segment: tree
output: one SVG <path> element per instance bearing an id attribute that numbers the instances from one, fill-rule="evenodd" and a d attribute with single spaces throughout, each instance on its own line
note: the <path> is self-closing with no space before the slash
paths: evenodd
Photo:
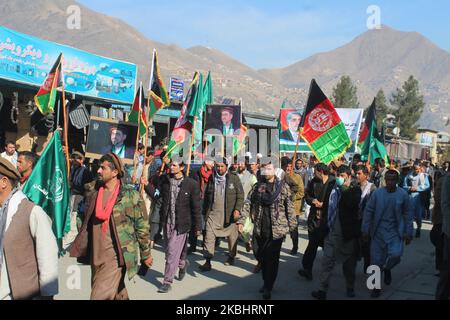
<path id="1" fill-rule="evenodd" d="M 376 102 L 376 115 L 377 127 L 381 129 L 383 125 L 383 121 L 389 113 L 389 108 L 387 105 L 387 100 L 385 96 L 384 91 L 380 89 L 377 94 L 375 98 Z"/>
<path id="2" fill-rule="evenodd" d="M 359 104 L 357 96 L 357 88 L 353 84 L 351 78 L 348 76 L 342 76 L 339 81 L 333 89 L 332 99 L 333 103 L 336 108 L 355 108 L 359 107 Z"/>
<path id="3" fill-rule="evenodd" d="M 425 105 L 423 95 L 420 95 L 419 86 L 419 82 L 411 75 L 403 85 L 401 89 L 397 88 L 395 92 L 394 92 L 390 101 L 392 106 L 396 109 L 394 113 L 400 123 L 400 135 L 411 140 L 415 139 L 418 127 L 417 123 L 421 116 Z"/>

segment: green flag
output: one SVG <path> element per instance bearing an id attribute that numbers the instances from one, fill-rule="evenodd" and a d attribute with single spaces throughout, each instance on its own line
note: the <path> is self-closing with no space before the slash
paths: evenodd
<path id="1" fill-rule="evenodd" d="M 379 135 L 375 119 L 371 125 L 369 134 L 366 139 L 362 148 L 361 159 L 364 161 L 370 161 L 370 164 L 373 165 L 375 161 L 375 159 L 380 158 L 384 159 L 387 164 L 389 162 L 388 155 L 384 145 Z"/>
<path id="2" fill-rule="evenodd" d="M 69 205 L 70 201 L 69 186 L 66 167 L 66 162 L 62 146 L 59 132 L 55 132 L 53 136 L 40 158 L 23 188 L 23 192 L 32 202 L 41 207 L 49 215 L 52 220 L 52 228 L 58 243 L 61 253 L 62 249 L 62 240 L 65 234 L 70 231 L 70 209 Z"/>
<path id="3" fill-rule="evenodd" d="M 213 87 L 211 75 L 211 72 L 208 72 L 208 74 L 203 90 L 203 97 L 205 105 L 212 104 L 213 104 L 214 100 L 213 93 Z"/>

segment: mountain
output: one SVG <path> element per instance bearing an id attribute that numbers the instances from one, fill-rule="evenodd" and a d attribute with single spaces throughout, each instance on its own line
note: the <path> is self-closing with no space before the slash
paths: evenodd
<path id="1" fill-rule="evenodd" d="M 446 117 L 450 116 L 450 53 L 439 48 L 417 32 L 400 32 L 383 25 L 380 30 L 370 30 L 359 36 L 348 44 L 329 52 L 317 54 L 285 68 L 272 70 L 261 70 L 260 73 L 269 78 L 275 79 L 282 85 L 288 88 L 308 90 L 311 78 L 315 78 L 318 82 L 330 96 L 334 87 L 342 75 L 349 75 L 358 87 L 358 96 L 362 106 L 368 106 L 379 89 L 383 89 L 388 99 L 391 93 L 412 75 L 419 80 L 421 92 L 428 104 L 420 121 L 421 126 L 441 130 L 445 130 Z"/>
<path id="2" fill-rule="evenodd" d="M 314 77 L 330 97 L 332 89 L 342 75 L 349 75 L 358 87 L 358 94 L 361 106 L 368 106 L 378 90 L 382 87 L 387 97 L 411 75 L 418 79 L 427 103 L 426 109 L 420 121 L 420 126 L 449 132 L 450 127 L 445 127 L 446 119 L 450 114 L 450 53 L 439 48 L 420 34 L 413 32 L 402 32 L 383 26 L 381 30 L 373 30 L 365 32 L 346 45 L 331 51 L 314 55 L 285 68 L 268 70 L 255 70 L 215 49 L 198 46 L 186 49 L 180 47 L 175 44 L 165 44 L 148 39 L 141 33 L 123 21 L 91 10 L 71 0 L 0 0 L 0 25 L 28 34 L 52 41 L 73 46 L 92 53 L 138 64 L 139 78 L 148 87 L 152 49 L 158 49 L 162 72 L 167 82 L 170 76 L 182 78 L 187 82 L 191 80 L 195 69 L 205 73 L 211 69 L 213 76 L 215 95 L 219 102 L 222 97 L 242 98 L 244 111 L 277 115 L 279 107 L 283 99 L 288 98 L 290 105 L 304 106 L 310 81 Z M 68 15 L 65 10 L 74 3 L 81 8 L 81 30 L 69 30 L 66 25 Z"/>

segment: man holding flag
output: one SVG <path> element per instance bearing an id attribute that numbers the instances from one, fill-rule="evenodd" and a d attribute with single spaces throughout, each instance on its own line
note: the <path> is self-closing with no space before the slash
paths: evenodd
<path id="1" fill-rule="evenodd" d="M 44 299 L 50 299 L 58 293 L 58 246 L 52 230 L 51 220 L 41 207 L 28 200 L 25 194 L 18 190 L 17 185 L 21 176 L 14 166 L 5 159 L 0 158 L 0 280 L 0 300 L 19 300 L 40 298 Z"/>

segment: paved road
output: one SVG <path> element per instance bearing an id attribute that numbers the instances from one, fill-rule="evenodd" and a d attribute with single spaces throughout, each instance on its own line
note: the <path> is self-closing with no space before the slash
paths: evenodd
<path id="1" fill-rule="evenodd" d="M 227 243 L 223 241 L 213 261 L 213 271 L 203 274 L 198 271 L 198 266 L 204 262 L 200 252 L 189 257 L 190 265 L 188 273 L 182 282 L 175 280 L 172 291 L 167 294 L 158 294 L 157 290 L 163 280 L 164 260 L 164 255 L 161 247 L 157 245 L 153 251 L 154 265 L 145 278 L 137 277 L 126 285 L 131 299 L 146 300 L 159 300 L 163 299 L 184 300 L 260 300 L 261 296 L 257 291 L 262 285 L 261 274 L 252 274 L 255 261 L 251 253 L 247 253 L 241 244 L 238 249 L 238 258 L 234 266 L 225 266 Z M 434 293 L 438 278 L 434 274 L 434 249 L 429 240 L 430 224 L 424 223 L 424 228 L 421 239 L 415 239 L 411 245 L 406 247 L 403 260 L 393 271 L 393 283 L 388 287 L 383 288 L 383 293 L 380 299 L 399 300 L 429 300 L 434 298 Z M 319 268 L 322 254 L 319 250 L 314 269 L 314 280 L 310 282 L 298 276 L 297 271 L 300 266 L 301 258 L 307 243 L 307 234 L 305 229 L 300 228 L 300 252 L 296 257 L 289 254 L 292 245 L 289 237 L 283 245 L 280 261 L 279 275 L 272 296 L 274 300 L 311 300 L 311 291 L 317 289 Z M 60 263 L 60 293 L 55 299 L 62 300 L 80 300 L 89 299 L 90 293 L 90 267 L 78 265 L 75 259 L 64 257 Z M 328 299 L 347 299 L 345 295 L 345 284 L 342 274 L 342 266 L 336 266 L 332 278 L 328 295 Z M 366 285 L 366 277 L 363 273 L 361 261 L 357 266 L 356 293 L 356 299 L 371 299 Z M 78 273 L 80 277 L 79 288 L 76 279 Z"/>

